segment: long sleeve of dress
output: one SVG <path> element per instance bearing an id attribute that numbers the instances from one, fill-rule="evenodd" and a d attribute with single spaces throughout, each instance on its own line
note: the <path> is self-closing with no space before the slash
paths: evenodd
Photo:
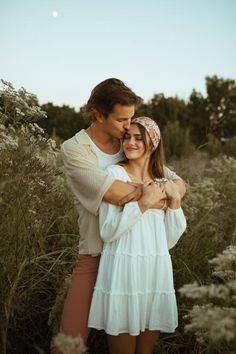
<path id="1" fill-rule="evenodd" d="M 104 242 L 112 242 L 118 239 L 128 231 L 143 215 L 139 207 L 138 202 L 131 202 L 127 203 L 124 207 L 120 207 L 106 202 L 102 202 L 99 211 L 99 226 L 100 236 Z M 120 166 L 112 165 L 107 170 L 113 178 L 125 181 L 124 174 Z"/>
<path id="2" fill-rule="evenodd" d="M 169 249 L 170 249 L 174 247 L 185 230 L 186 228 L 186 219 L 183 212 L 182 208 L 174 209 L 168 208 L 165 215 L 165 225 L 168 248 Z"/>
<path id="3" fill-rule="evenodd" d="M 120 207 L 104 202 L 102 202 L 99 213 L 99 220 L 100 236 L 104 242 L 112 242 L 118 239 L 123 235 L 142 217 L 142 213 L 139 207 L 137 202 L 131 202 L 126 204 L 123 209 Z"/>

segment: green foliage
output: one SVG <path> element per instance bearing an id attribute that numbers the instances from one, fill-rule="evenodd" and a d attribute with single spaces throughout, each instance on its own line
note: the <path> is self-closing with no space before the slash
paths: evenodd
<path id="1" fill-rule="evenodd" d="M 182 124 L 180 125 L 186 126 L 187 122 L 187 113 L 186 106 L 185 102 L 177 97 L 170 97 L 166 98 L 163 94 L 155 94 L 153 98 L 146 104 L 142 105 L 136 112 L 136 116 L 144 116 L 142 115 L 148 116 L 155 120 L 162 130 L 169 121 L 173 122 L 177 120 Z"/>
<path id="2" fill-rule="evenodd" d="M 187 129 L 181 128 L 179 121 L 170 122 L 170 120 L 165 127 L 163 131 L 163 136 L 165 153 L 167 160 L 171 157 L 175 157 L 188 156 L 193 152 L 193 146 L 190 140 L 190 138 L 189 129 Z"/>
<path id="3" fill-rule="evenodd" d="M 208 134 L 207 139 L 207 141 L 204 148 L 212 158 L 223 154 L 234 157 L 236 156 L 236 136 L 229 138 L 224 140 L 226 141 L 222 141 L 223 139 L 220 140 L 212 134 Z"/>
<path id="4" fill-rule="evenodd" d="M 209 116 L 211 131 L 216 137 L 221 138 L 223 137 L 228 138 L 236 135 L 236 81 L 227 79 L 218 78 L 216 75 L 212 77 L 207 77 L 206 80 L 207 96 L 207 109 Z"/>
<path id="5" fill-rule="evenodd" d="M 205 150 L 209 153 L 210 157 L 215 157 L 221 154 L 222 152 L 222 145 L 219 139 L 217 138 L 212 134 L 208 134 L 207 137 L 207 141 L 205 146 Z"/>
<path id="6" fill-rule="evenodd" d="M 190 128 L 190 133 L 192 142 L 198 146 L 203 144 L 209 131 L 210 127 L 209 115 L 206 109 L 207 103 L 207 99 L 205 98 L 199 93 L 194 90 L 190 96 L 187 107 L 188 113 L 188 125 Z"/>
<path id="7" fill-rule="evenodd" d="M 57 139 L 65 140 L 68 139 L 74 135 L 80 130 L 86 126 L 86 123 L 83 118 L 81 109 L 80 112 L 76 112 L 75 109 L 65 105 L 61 106 L 61 107 L 53 105 L 52 103 L 48 103 L 41 106 L 43 110 L 47 113 L 47 119 L 40 122 L 40 126 L 45 129 L 50 136 L 57 136 Z"/>
<path id="8" fill-rule="evenodd" d="M 223 151 L 225 155 L 230 156 L 236 157 L 236 136 L 234 136 L 234 137 L 227 139 L 224 145 L 223 146 Z"/>

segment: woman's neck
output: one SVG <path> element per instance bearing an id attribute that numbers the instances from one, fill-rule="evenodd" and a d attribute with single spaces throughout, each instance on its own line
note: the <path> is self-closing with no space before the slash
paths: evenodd
<path id="1" fill-rule="evenodd" d="M 148 170 L 149 162 L 149 158 L 145 157 L 147 158 L 142 158 L 134 160 L 130 160 L 126 163 L 125 163 L 124 167 L 127 172 L 130 176 L 133 181 L 135 182 L 139 182 L 143 183 L 150 180 L 151 178 L 150 174 Z"/>

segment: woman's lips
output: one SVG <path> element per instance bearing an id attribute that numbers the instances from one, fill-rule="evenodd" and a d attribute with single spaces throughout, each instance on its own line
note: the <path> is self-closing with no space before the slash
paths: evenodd
<path id="1" fill-rule="evenodd" d="M 127 151 L 131 151 L 138 150 L 136 148 L 126 148 Z"/>

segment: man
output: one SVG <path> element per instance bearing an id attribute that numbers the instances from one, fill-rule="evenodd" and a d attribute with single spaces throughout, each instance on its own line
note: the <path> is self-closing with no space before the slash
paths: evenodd
<path id="1" fill-rule="evenodd" d="M 141 209 L 146 210 L 154 206 L 162 208 L 165 202 L 161 202 L 157 205 L 159 198 L 155 193 L 157 186 L 153 183 L 142 187 L 116 180 L 105 171 L 106 167 L 119 162 L 124 158 L 120 143 L 120 139 L 129 128 L 136 107 L 141 103 L 141 99 L 119 79 L 108 79 L 97 85 L 93 90 L 85 108 L 85 114 L 91 118 L 92 123 L 86 131 L 82 130 L 73 137 L 62 144 L 61 152 L 69 187 L 73 194 L 79 215 L 79 228 L 80 232 L 79 249 L 79 257 L 73 272 L 71 284 L 69 288 L 63 311 L 60 328 L 60 332 L 73 337 L 80 334 L 86 343 L 88 332 L 87 323 L 92 294 L 96 279 L 102 245 L 98 229 L 98 211 L 102 200 L 118 205 L 126 203 L 132 200 L 137 200 Z M 185 190 L 183 181 L 174 173 L 166 169 L 167 178 L 172 179 L 178 185 L 180 193 L 183 197 Z"/>

